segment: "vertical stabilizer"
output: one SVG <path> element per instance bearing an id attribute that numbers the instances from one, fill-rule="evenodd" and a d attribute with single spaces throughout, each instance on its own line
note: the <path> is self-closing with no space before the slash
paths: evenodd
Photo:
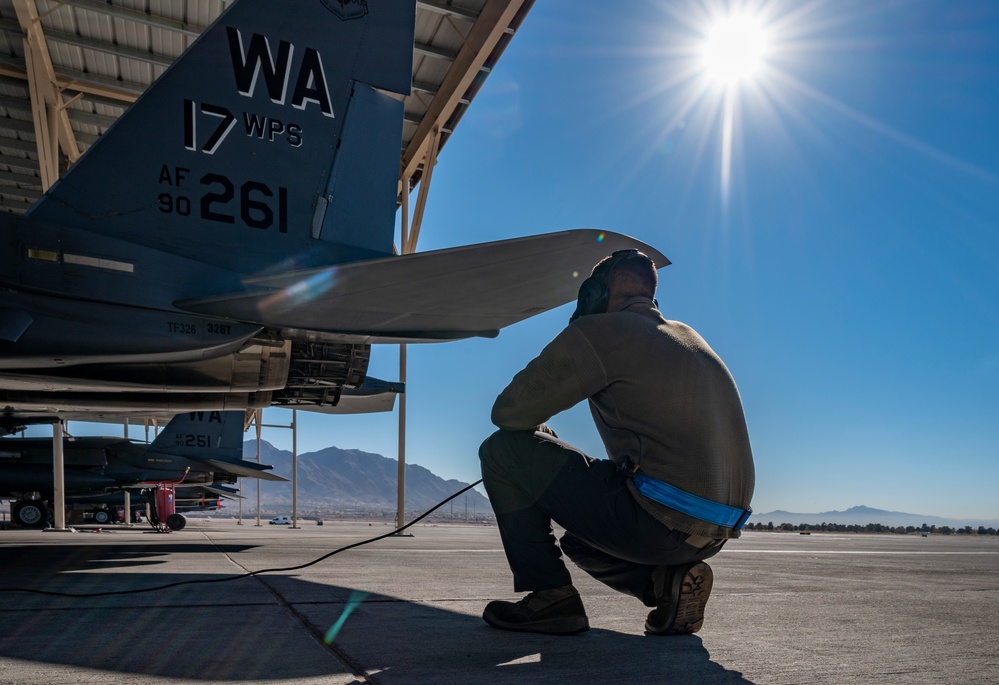
<path id="1" fill-rule="evenodd" d="M 242 444 L 244 411 L 197 411 L 176 415 L 157 437 L 146 451 L 146 455 L 163 454 L 200 460 L 210 459 L 235 462 L 242 460 Z"/>
<path id="2" fill-rule="evenodd" d="M 237 0 L 136 102 L 28 212 L 32 219 L 77 227 L 242 271 L 304 252 L 308 242 L 317 238 L 385 254 L 391 251 L 403 112 L 401 102 L 379 91 L 408 95 L 411 79 L 416 0 Z"/>
<path id="3" fill-rule="evenodd" d="M 325 240 L 387 253 L 392 252 L 392 236 L 375 228 L 394 223 L 399 167 L 403 103 L 364 84 L 357 84 L 350 100 L 332 172 L 326 192 L 317 206 L 313 236 Z M 398 132 L 394 137 L 378 133 L 393 128 Z"/>

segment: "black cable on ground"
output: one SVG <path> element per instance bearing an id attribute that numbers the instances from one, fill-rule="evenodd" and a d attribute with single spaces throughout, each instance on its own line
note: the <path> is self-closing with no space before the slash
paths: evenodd
<path id="1" fill-rule="evenodd" d="M 74 593 L 49 591 L 27 588 L 0 588 L 0 592 L 19 592 L 59 597 L 84 598 L 91 598 L 134 594 L 138 594 L 187 585 L 226 582 L 264 574 L 300 570 L 314 565 L 342 552 L 375 542 L 400 533 L 420 521 L 445 504 L 481 483 L 481 479 L 451 495 L 408 523 L 387 533 L 336 549 L 312 561 L 299 565 L 281 568 L 264 569 L 222 578 L 198 579 L 185 580 L 147 588 L 89 593 Z"/>

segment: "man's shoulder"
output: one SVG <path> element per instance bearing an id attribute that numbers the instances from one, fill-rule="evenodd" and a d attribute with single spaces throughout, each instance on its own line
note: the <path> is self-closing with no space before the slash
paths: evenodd
<path id="1" fill-rule="evenodd" d="M 629 305 L 620 310 L 579 317 L 570 324 L 569 328 L 575 326 L 583 332 L 598 331 L 625 326 L 658 326 L 666 321 L 650 299 L 641 297 L 631 298 Z"/>
<path id="2" fill-rule="evenodd" d="M 674 320 L 665 320 L 663 325 L 664 325 L 665 330 L 677 336 L 701 338 L 700 334 L 690 325 L 680 321 Z"/>
<path id="3" fill-rule="evenodd" d="M 640 339 L 648 340 L 648 334 L 666 339 L 675 337 L 666 326 L 667 322 L 656 312 L 655 316 L 647 313 L 626 310 L 579 317 L 563 331 L 565 338 L 579 344 L 584 340 L 596 349 L 600 350 L 608 348 L 619 349 L 622 344 L 635 342 Z"/>

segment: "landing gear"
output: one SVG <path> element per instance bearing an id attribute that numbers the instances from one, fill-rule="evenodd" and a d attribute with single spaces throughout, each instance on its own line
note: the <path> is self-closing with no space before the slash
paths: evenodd
<path id="1" fill-rule="evenodd" d="M 11 514 L 12 519 L 18 526 L 26 528 L 44 528 L 48 522 L 50 512 L 44 501 L 40 500 L 19 500 L 12 505 Z"/>

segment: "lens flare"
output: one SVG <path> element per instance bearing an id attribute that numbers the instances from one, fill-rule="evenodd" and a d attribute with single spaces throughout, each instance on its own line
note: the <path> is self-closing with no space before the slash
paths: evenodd
<path id="1" fill-rule="evenodd" d="M 332 643 L 343 627 L 348 617 L 368 596 L 367 592 L 353 590 L 340 617 L 327 632 L 324 638 L 324 642 L 328 645 Z"/>
<path id="2" fill-rule="evenodd" d="M 258 305 L 261 312 L 279 313 L 297 308 L 321 297 L 332 289 L 336 281 L 336 270 L 333 268 L 315 273 L 261 300 Z"/>

